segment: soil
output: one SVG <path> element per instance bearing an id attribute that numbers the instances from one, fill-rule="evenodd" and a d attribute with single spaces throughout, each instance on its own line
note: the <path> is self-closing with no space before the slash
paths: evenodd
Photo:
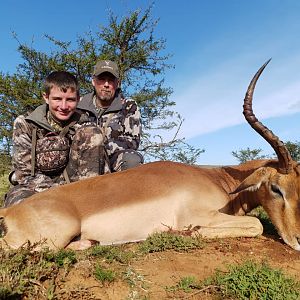
<path id="1" fill-rule="evenodd" d="M 292 249 L 288 246 L 277 236 L 268 236 L 264 235 L 257 238 L 248 238 L 208 240 L 204 248 L 185 253 L 172 251 L 168 251 L 149 254 L 138 259 L 131 261 L 130 266 L 126 266 L 119 272 L 126 272 L 131 274 L 130 278 L 131 286 L 123 279 L 119 279 L 108 284 L 102 284 L 98 281 L 90 273 L 90 261 L 80 261 L 69 273 L 57 291 L 60 295 L 60 299 L 182 299 L 213 299 L 212 296 L 203 291 L 196 290 L 189 293 L 185 293 L 181 291 L 174 292 L 166 289 L 166 287 L 174 286 L 184 277 L 193 276 L 199 280 L 205 279 L 214 273 L 216 269 L 225 270 L 228 264 L 236 264 L 248 260 L 253 260 L 259 262 L 265 261 L 272 267 L 281 269 L 285 274 L 300 281 L 300 253 Z"/>

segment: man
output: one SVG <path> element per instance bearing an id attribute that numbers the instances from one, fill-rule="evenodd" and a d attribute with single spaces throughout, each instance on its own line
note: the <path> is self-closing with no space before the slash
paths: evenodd
<path id="1" fill-rule="evenodd" d="M 125 170 L 136 166 L 143 163 L 143 157 L 137 150 L 140 142 L 141 132 L 141 127 L 140 112 L 135 101 L 131 99 L 123 99 L 119 84 L 119 69 L 115 62 L 107 60 L 101 60 L 96 63 L 92 76 L 92 84 L 94 88 L 93 92 L 84 96 L 78 104 L 78 108 L 86 112 L 89 116 L 101 129 L 103 133 L 105 147 L 110 163 L 110 171 L 113 172 Z"/>
<path id="2" fill-rule="evenodd" d="M 26 116 L 22 115 L 17 117 L 14 123 L 13 134 L 13 154 L 12 158 L 13 170 L 10 180 L 14 186 L 9 190 L 4 201 L 4 206 L 9 206 L 17 203 L 34 194 L 45 190 L 51 187 L 99 174 L 99 152 L 103 141 L 99 139 L 100 135 L 100 130 L 88 121 L 86 116 L 80 112 L 76 111 L 79 100 L 79 87 L 76 78 L 70 73 L 63 71 L 56 71 L 49 74 L 44 83 L 44 88 L 43 97 L 46 103 L 36 108 L 33 112 Z"/>

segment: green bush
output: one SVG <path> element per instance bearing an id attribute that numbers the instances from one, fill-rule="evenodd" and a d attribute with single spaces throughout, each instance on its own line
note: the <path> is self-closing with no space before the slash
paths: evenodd
<path id="1" fill-rule="evenodd" d="M 266 234 L 276 235 L 278 234 L 276 229 L 272 223 L 268 215 L 265 211 L 262 206 L 259 206 L 251 211 L 248 215 L 257 217 L 261 222 L 263 226 L 265 235 Z"/>
<path id="2" fill-rule="evenodd" d="M 200 249 L 204 247 L 204 242 L 200 238 L 196 238 L 189 236 L 185 236 L 171 233 L 167 232 L 160 233 L 155 233 L 149 236 L 145 241 L 141 243 L 139 249 L 142 253 L 146 253 L 159 252 L 167 250 L 174 250 L 179 252 L 183 251 L 187 251 L 195 249 Z"/>
<path id="3" fill-rule="evenodd" d="M 129 263 L 132 258 L 133 258 L 135 254 L 131 251 L 125 250 L 123 246 L 124 245 L 112 246 L 106 246 L 96 245 L 88 250 L 88 255 L 91 257 L 101 257 L 105 259 L 106 261 L 110 263 L 114 261 L 124 264 L 125 264 Z"/>
<path id="4" fill-rule="evenodd" d="M 75 251 L 71 250 L 61 249 L 60 250 L 56 252 L 50 251 L 46 253 L 45 258 L 46 260 L 50 262 L 54 262 L 58 267 L 67 267 L 76 263 L 77 262 L 76 255 Z"/>
<path id="5" fill-rule="evenodd" d="M 1 285 L 0 290 L 0 299 L 43 299 L 44 293 L 49 291 L 43 287 L 44 282 L 48 280 L 51 281 L 57 276 L 59 269 L 57 265 L 53 262 L 50 262 L 44 258 L 51 253 L 47 250 L 38 252 L 34 251 L 33 252 L 34 246 L 27 245 L 20 249 L 7 251 L 0 249 L 0 281 Z"/>
<path id="6" fill-rule="evenodd" d="M 300 299 L 300 283 L 291 278 L 284 275 L 281 270 L 271 268 L 268 264 L 264 263 L 259 264 L 251 261 L 247 261 L 242 264 L 229 266 L 229 270 L 226 272 L 217 271 L 214 276 L 203 281 L 203 286 L 212 286 L 213 292 L 221 296 L 222 299 L 239 299 L 244 300 L 248 299 L 253 300 L 259 299 L 270 300 L 274 299 L 279 300 L 295 300 Z"/>

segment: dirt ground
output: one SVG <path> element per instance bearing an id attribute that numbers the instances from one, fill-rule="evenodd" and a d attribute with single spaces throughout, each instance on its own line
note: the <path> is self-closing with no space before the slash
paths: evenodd
<path id="1" fill-rule="evenodd" d="M 150 254 L 139 259 L 133 260 L 127 270 L 130 275 L 131 286 L 123 280 L 117 280 L 112 283 L 103 285 L 92 276 L 89 272 L 88 262 L 80 261 L 68 275 L 60 290 L 62 299 L 174 299 L 212 299 L 210 296 L 196 290 L 189 293 L 167 291 L 166 287 L 175 286 L 182 277 L 193 276 L 199 280 L 201 280 L 213 274 L 217 268 L 222 270 L 229 264 L 236 264 L 251 259 L 259 262 L 266 261 L 272 267 L 279 268 L 286 274 L 291 276 L 300 281 L 300 253 L 285 245 L 278 236 L 262 236 L 257 238 L 248 238 L 209 240 L 204 248 L 186 253 L 180 253 L 173 251 L 169 251 Z"/>

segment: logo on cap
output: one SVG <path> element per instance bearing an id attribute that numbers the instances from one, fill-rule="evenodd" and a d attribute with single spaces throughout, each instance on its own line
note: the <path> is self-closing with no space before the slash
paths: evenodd
<path id="1" fill-rule="evenodd" d="M 119 72 L 117 64 L 115 62 L 107 60 L 102 60 L 104 61 L 98 61 L 94 68 L 94 70 L 93 75 L 96 76 L 100 75 L 101 73 L 108 72 L 115 76 L 117 78 L 119 78 Z"/>

